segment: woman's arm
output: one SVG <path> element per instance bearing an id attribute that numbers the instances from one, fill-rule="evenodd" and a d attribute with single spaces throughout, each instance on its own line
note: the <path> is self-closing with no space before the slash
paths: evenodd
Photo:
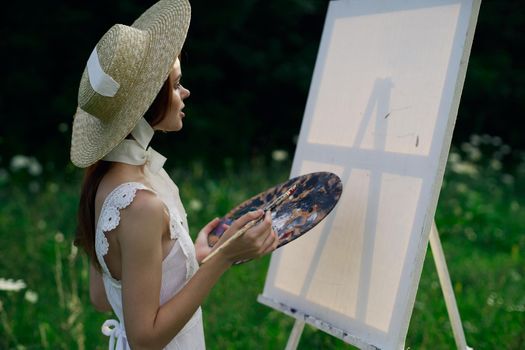
<path id="1" fill-rule="evenodd" d="M 271 230 L 271 217 L 268 213 L 264 221 L 247 232 L 201 267 L 186 285 L 168 302 L 160 307 L 160 290 L 162 274 L 162 248 L 161 241 L 163 229 L 166 222 L 163 217 L 164 205 L 154 194 L 144 191 L 139 191 L 131 205 L 122 211 L 120 224 L 117 228 L 121 254 L 122 272 L 121 279 L 124 316 L 127 338 L 133 349 L 161 349 L 182 329 L 199 307 L 222 274 L 236 261 L 260 256 L 274 249 L 277 243 L 277 238 Z M 238 219 L 223 236 L 222 242 L 248 222 L 261 216 L 262 212 L 252 212 Z"/>
<path id="2" fill-rule="evenodd" d="M 90 272 L 89 276 L 90 288 L 90 299 L 92 304 L 97 311 L 104 312 L 111 311 L 111 306 L 108 301 L 105 291 L 101 274 L 94 266 L 92 262 L 90 264 Z"/>

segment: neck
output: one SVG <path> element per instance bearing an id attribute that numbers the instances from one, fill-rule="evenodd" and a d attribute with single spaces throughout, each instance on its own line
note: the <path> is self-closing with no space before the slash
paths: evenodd
<path id="1" fill-rule="evenodd" d="M 135 165 L 119 162 L 111 162 L 110 169 L 108 173 L 118 174 L 118 176 L 126 179 L 145 179 L 145 165 Z"/>

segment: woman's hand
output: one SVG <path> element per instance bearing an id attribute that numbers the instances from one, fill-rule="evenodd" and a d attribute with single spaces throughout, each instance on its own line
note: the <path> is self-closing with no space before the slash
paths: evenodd
<path id="1" fill-rule="evenodd" d="M 272 227 L 272 221 L 271 214 L 268 210 L 265 215 L 263 220 L 247 231 L 241 236 L 231 241 L 228 245 L 221 249 L 222 256 L 227 259 L 230 264 L 238 261 L 257 258 L 275 250 L 278 244 L 278 238 Z M 231 226 L 227 229 L 213 248 L 214 249 L 218 248 L 234 234 L 251 221 L 261 218 L 264 214 L 264 210 L 256 210 L 248 213 L 239 218 L 231 224 Z"/>
<path id="2" fill-rule="evenodd" d="M 203 259 L 213 250 L 208 244 L 208 236 L 216 227 L 220 222 L 220 218 L 215 218 L 212 220 L 201 229 L 196 239 L 194 244 L 196 253 L 196 257 L 199 265 Z M 225 224 L 223 224 L 227 230 L 228 226 Z"/>

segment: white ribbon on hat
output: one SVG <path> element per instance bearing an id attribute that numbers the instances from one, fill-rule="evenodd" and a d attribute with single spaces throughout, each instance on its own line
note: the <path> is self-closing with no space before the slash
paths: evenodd
<path id="1" fill-rule="evenodd" d="M 125 350 L 130 349 L 126 339 L 126 335 L 124 329 L 119 321 L 112 319 L 107 319 L 103 324 L 101 328 L 102 333 L 110 338 L 109 341 L 109 345 L 108 350 L 114 350 L 116 349 L 121 350 Z M 116 339 L 116 344 L 114 343 Z"/>
<path id="2" fill-rule="evenodd" d="M 133 165 L 142 165 L 146 164 L 152 172 L 157 173 L 163 166 L 166 160 L 166 158 L 152 148 L 148 146 L 154 134 L 153 130 L 147 121 L 143 118 L 141 118 L 131 133 L 134 139 L 125 139 L 118 145 L 107 155 L 102 159 L 108 161 L 120 162 Z"/>
<path id="3" fill-rule="evenodd" d="M 112 97 L 116 94 L 120 87 L 120 84 L 114 80 L 111 76 L 105 73 L 100 63 L 96 46 L 90 56 L 88 60 L 87 67 L 88 75 L 90 84 L 94 91 L 103 96 L 108 97 Z"/>

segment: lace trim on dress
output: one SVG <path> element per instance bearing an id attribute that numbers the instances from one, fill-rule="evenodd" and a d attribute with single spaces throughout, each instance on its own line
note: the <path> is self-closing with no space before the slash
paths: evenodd
<path id="1" fill-rule="evenodd" d="M 135 182 L 127 182 L 118 186 L 111 192 L 107 196 L 102 206 L 96 231 L 95 238 L 95 248 L 97 257 L 104 271 L 110 276 L 111 276 L 105 263 L 104 256 L 108 253 L 109 245 L 105 232 L 108 232 L 116 228 L 120 222 L 120 211 L 131 204 L 136 194 L 137 190 L 151 190 L 141 183 Z"/>

